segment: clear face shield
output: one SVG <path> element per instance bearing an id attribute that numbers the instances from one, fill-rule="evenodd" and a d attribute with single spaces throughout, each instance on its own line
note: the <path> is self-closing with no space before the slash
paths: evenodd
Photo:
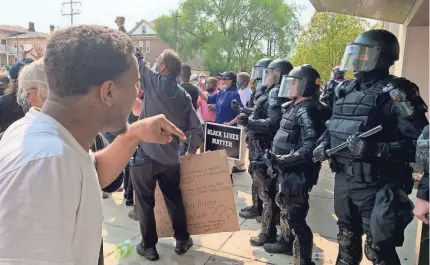
<path id="1" fill-rule="evenodd" d="M 360 44 L 351 43 L 347 45 L 340 67 L 340 71 L 368 72 L 373 70 L 375 67 L 379 57 L 381 51 L 380 47 L 374 46 L 367 46 Z"/>
<path id="2" fill-rule="evenodd" d="M 265 68 L 263 72 L 263 76 L 262 81 L 265 87 L 270 88 L 279 83 L 281 76 L 281 70 L 276 68 Z"/>
<path id="3" fill-rule="evenodd" d="M 294 100 L 303 95 L 306 87 L 307 80 L 305 79 L 299 79 L 295 77 L 291 76 L 283 76 L 282 80 L 278 94 L 278 97 L 287 98 Z"/>
<path id="4" fill-rule="evenodd" d="M 261 66 L 254 66 L 251 73 L 251 78 L 252 80 L 261 79 L 263 78 L 263 67 Z"/>

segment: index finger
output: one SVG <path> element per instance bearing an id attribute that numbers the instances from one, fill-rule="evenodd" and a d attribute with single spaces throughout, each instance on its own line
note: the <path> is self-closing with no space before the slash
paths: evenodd
<path id="1" fill-rule="evenodd" d="M 178 136 L 181 140 L 185 140 L 187 139 L 183 132 L 172 123 L 164 117 L 161 120 L 161 126 L 164 131 L 171 134 Z"/>

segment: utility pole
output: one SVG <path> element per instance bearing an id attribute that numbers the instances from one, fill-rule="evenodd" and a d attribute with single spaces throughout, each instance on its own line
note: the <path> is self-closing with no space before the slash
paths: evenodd
<path id="1" fill-rule="evenodd" d="M 79 15 L 81 13 L 80 10 L 81 2 L 79 1 L 70 0 L 69 2 L 63 2 L 62 5 L 63 8 L 62 8 L 61 12 L 63 16 L 70 16 L 71 24 L 73 27 L 73 18 L 75 15 Z M 69 5 L 69 10 L 65 11 L 64 8 L 68 7 L 66 6 Z"/>

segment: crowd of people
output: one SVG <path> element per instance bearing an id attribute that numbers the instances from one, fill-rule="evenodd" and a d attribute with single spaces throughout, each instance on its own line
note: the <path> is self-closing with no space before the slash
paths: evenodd
<path id="1" fill-rule="evenodd" d="M 183 63 L 173 50 L 164 50 L 150 69 L 124 28 L 124 18 L 118 18 L 118 31 L 107 27 L 82 25 L 56 31 L 35 61 L 25 58 L 10 67 L 9 77 L 0 76 L 0 87 L 8 87 L 0 98 L 0 203 L 3 207 L 0 216 L 0 264 L 103 264 L 103 257 L 101 192 L 114 192 L 123 186 L 126 205 L 133 207 L 128 216 L 139 222 L 142 240 L 136 247 L 137 253 L 151 261 L 158 260 L 156 223 L 154 213 L 156 183 L 161 188 L 171 220 L 176 241 L 175 252 L 183 255 L 194 243 L 188 231 L 184 205 L 180 188 L 180 157 L 203 152 L 204 122 L 241 127 L 246 135 L 241 151 L 244 155 L 248 148 L 249 172 L 252 178 L 252 205 L 241 210 L 239 215 L 246 219 L 256 218 L 261 224 L 260 234 L 250 239 L 252 246 L 261 246 L 269 253 L 294 255 L 294 265 L 312 265 L 313 234 L 306 221 L 309 206 L 309 191 L 317 184 L 322 161 L 328 160 L 335 177 L 334 204 L 339 232 L 337 237 L 339 249 L 336 265 L 359 265 L 362 259 L 362 234 L 366 235 L 364 254 L 375 265 L 401 264 L 395 248 L 403 244 L 404 230 L 415 215 L 428 225 L 428 122 L 425 116 L 427 108 L 415 84 L 408 80 L 390 75 L 389 68 L 399 57 L 399 45 L 396 37 L 385 30 L 371 30 L 363 33 L 352 43 L 348 44 L 341 65 L 333 69 L 332 78 L 322 90 L 320 74 L 310 65 L 293 66 L 287 59 L 260 59 L 250 73 L 226 71 L 213 77 L 192 74 L 191 66 Z M 425 173 L 419 184 L 418 200 L 414 208 L 407 195 L 413 190 L 412 169 L 409 163 L 415 163 Z M 231 174 L 245 171 L 245 154 L 240 161 L 235 161 Z M 356 79 L 344 81 L 344 71 L 354 71 Z"/>

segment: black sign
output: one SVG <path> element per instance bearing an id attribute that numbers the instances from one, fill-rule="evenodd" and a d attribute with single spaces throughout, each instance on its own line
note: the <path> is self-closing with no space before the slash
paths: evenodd
<path id="1" fill-rule="evenodd" d="M 205 136 L 204 151 L 227 150 L 227 156 L 236 160 L 240 160 L 241 153 L 240 151 L 242 147 L 241 145 L 242 141 L 242 129 L 237 127 L 205 122 Z"/>

